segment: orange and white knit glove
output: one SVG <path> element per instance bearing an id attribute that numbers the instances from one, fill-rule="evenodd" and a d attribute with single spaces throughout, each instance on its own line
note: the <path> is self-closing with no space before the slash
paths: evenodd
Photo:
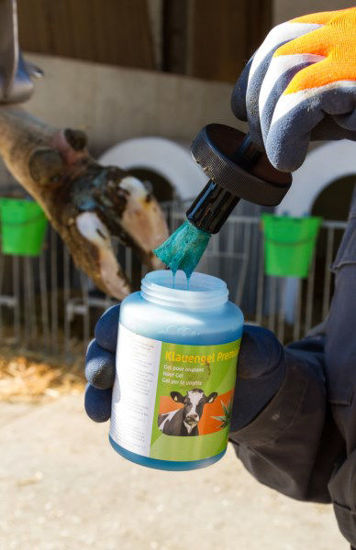
<path id="1" fill-rule="evenodd" d="M 298 168 L 304 160 L 310 139 L 349 139 L 356 140 L 356 7 L 342 10 L 312 14 L 297 18 L 277 26 L 271 30 L 262 44 L 247 64 L 235 86 L 232 98 L 232 108 L 237 118 L 248 121 L 250 135 L 255 142 L 265 149 L 270 160 L 275 167 L 284 171 L 292 171 Z"/>

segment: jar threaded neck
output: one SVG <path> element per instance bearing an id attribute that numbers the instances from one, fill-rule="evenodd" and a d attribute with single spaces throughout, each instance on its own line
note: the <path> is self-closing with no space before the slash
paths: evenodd
<path id="1" fill-rule="evenodd" d="M 220 279 L 203 273 L 194 272 L 189 281 L 189 287 L 185 274 L 179 270 L 174 278 L 171 271 L 165 270 L 161 270 L 148 273 L 141 282 L 141 295 L 143 299 L 157 304 L 163 306 L 180 308 L 194 310 L 210 310 L 221 306 L 227 302 L 228 298 L 228 291 L 226 283 Z"/>

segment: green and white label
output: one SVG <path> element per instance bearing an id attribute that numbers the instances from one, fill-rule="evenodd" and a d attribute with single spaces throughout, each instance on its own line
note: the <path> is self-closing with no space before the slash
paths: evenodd
<path id="1" fill-rule="evenodd" d="M 215 456 L 226 449 L 236 377 L 236 365 L 241 339 L 225 344 L 209 346 L 186 345 L 163 342 L 136 334 L 120 324 L 118 348 L 116 363 L 116 377 L 113 393 L 110 435 L 116 443 L 127 450 L 142 456 L 163 460 L 180 461 L 198 460 Z"/>

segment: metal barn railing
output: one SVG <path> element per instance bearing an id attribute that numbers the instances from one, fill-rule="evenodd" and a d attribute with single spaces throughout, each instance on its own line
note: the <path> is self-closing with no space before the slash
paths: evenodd
<path id="1" fill-rule="evenodd" d="M 3 345 L 12 345 L 19 349 L 42 351 L 46 355 L 63 355 L 70 359 L 75 352 L 81 353 L 92 335 L 95 322 L 105 309 L 116 302 L 111 298 L 97 291 L 89 279 L 75 268 L 74 264 L 61 240 L 53 230 L 49 229 L 45 248 L 41 256 L 36 258 L 0 255 L 0 338 Z M 264 274 L 263 245 L 259 216 L 234 215 L 230 217 L 220 233 L 212 237 L 206 252 L 198 266 L 199 270 L 222 278 L 227 282 L 230 292 L 230 299 L 240 305 L 248 322 L 265 326 L 275 332 L 282 342 L 299 339 L 313 326 L 323 320 L 327 313 L 331 297 L 333 281 L 329 268 L 347 223 L 336 221 L 327 221 L 323 223 L 308 278 L 303 280 L 269 277 Z M 116 242 L 117 255 L 123 268 L 130 279 L 136 281 L 136 287 L 146 271 L 130 251 Z M 171 232 L 186 218 L 182 204 L 172 203 L 164 206 Z"/>

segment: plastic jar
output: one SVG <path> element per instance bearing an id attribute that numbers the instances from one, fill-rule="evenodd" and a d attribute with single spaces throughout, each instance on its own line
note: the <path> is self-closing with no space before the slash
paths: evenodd
<path id="1" fill-rule="evenodd" d="M 194 272 L 189 282 L 189 290 L 184 272 L 178 272 L 173 283 L 172 271 L 162 271 L 149 272 L 141 282 L 141 291 L 133 293 L 123 301 L 120 310 L 120 320 L 116 364 L 116 377 L 113 391 L 110 433 L 110 441 L 114 449 L 127 459 L 146 466 L 168 470 L 187 470 L 208 466 L 221 458 L 226 451 L 236 377 L 236 366 L 243 326 L 243 316 L 239 308 L 228 300 L 228 291 L 225 281 L 205 274 Z"/>

